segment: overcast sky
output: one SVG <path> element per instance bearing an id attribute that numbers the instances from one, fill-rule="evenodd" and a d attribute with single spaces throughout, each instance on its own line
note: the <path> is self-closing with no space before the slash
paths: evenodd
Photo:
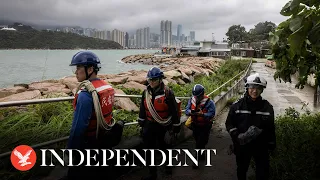
<path id="1" fill-rule="evenodd" d="M 271 21 L 278 24 L 287 18 L 282 16 L 279 13 L 282 8 L 289 0 L 0 0 L 0 17 L 6 20 L 25 21 L 37 24 L 54 25 L 77 25 L 83 27 L 87 27 L 111 30 L 116 28 L 123 31 L 132 31 L 144 27 L 150 27 L 152 32 L 160 34 L 160 20 L 171 20 L 173 35 L 177 35 L 177 25 L 181 24 L 183 28 L 183 33 L 189 35 L 190 30 L 196 31 L 196 40 L 211 40 L 213 32 L 216 40 L 222 40 L 225 36 L 225 34 L 230 26 L 236 24 L 241 24 L 245 26 L 247 30 L 252 29 L 257 22 Z"/>

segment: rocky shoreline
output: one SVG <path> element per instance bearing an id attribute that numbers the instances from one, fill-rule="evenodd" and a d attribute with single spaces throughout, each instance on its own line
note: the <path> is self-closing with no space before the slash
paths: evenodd
<path id="1" fill-rule="evenodd" d="M 135 55 L 124 57 L 121 62 L 128 63 L 139 63 L 158 66 L 164 71 L 165 76 L 164 83 L 166 84 L 170 83 L 182 85 L 192 82 L 196 76 L 208 76 L 214 73 L 224 62 L 224 60 L 210 57 L 189 57 L 179 58 L 155 57 L 151 54 L 143 54 L 141 55 Z M 12 87 L 0 89 L 0 102 L 15 101 L 57 97 L 64 97 L 73 96 L 78 85 L 79 84 L 75 76 L 70 76 L 55 80 L 47 80 L 39 82 L 35 82 L 28 84 L 17 84 Z M 147 70 L 132 70 L 127 72 L 116 74 L 102 74 L 97 76 L 112 84 L 116 91 L 116 94 L 126 94 L 118 88 L 122 87 L 125 88 L 131 88 L 139 90 L 144 90 L 147 84 L 146 79 Z M 124 109 L 130 111 L 139 111 L 138 107 L 128 98 L 115 98 L 115 107 L 119 109 Z"/>

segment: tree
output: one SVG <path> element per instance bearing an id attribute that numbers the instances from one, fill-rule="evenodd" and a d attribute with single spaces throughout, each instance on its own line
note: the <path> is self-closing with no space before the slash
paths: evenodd
<path id="1" fill-rule="evenodd" d="M 309 74 L 315 71 L 316 83 L 316 88 L 319 84 L 320 76 L 320 0 L 291 0 L 283 7 L 280 13 L 281 15 L 291 17 L 279 24 L 275 32 L 270 32 L 270 41 L 272 44 L 272 50 L 277 66 L 277 70 L 273 78 L 281 80 L 291 83 L 291 75 L 297 72 L 299 73 L 298 83 L 295 87 L 303 89 Z"/>
<path id="2" fill-rule="evenodd" d="M 254 42 L 268 40 L 269 38 L 269 34 L 270 32 L 274 32 L 275 28 L 276 28 L 276 24 L 272 22 L 268 21 L 264 21 L 266 22 L 259 22 L 258 25 L 257 23 L 253 29 L 250 29 L 249 34 L 249 38 L 251 42 Z"/>
<path id="3" fill-rule="evenodd" d="M 248 35 L 246 31 L 245 27 L 244 27 L 240 25 L 231 25 L 233 26 L 229 27 L 228 32 L 227 31 L 226 35 L 228 38 L 229 46 L 234 43 L 236 43 L 240 41 L 246 41 L 248 37 Z"/>

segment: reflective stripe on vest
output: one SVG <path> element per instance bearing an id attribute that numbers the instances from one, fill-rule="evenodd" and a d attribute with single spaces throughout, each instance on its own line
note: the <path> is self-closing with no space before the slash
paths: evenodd
<path id="1" fill-rule="evenodd" d="M 201 109 L 203 113 L 207 113 L 208 111 L 204 105 L 205 105 L 208 99 L 211 99 L 206 95 L 204 95 L 204 97 L 200 102 L 198 106 L 196 106 L 196 98 L 193 96 L 191 100 L 191 110 L 195 110 L 195 111 L 199 110 L 199 108 Z M 208 119 L 207 121 L 203 116 L 190 116 L 192 117 L 192 121 L 196 123 L 196 124 L 203 125 L 209 123 Z"/>
<path id="2" fill-rule="evenodd" d="M 95 80 L 91 82 L 95 88 L 98 94 L 99 99 L 102 113 L 104 118 L 107 123 L 110 123 L 112 119 L 112 109 L 114 101 L 114 96 L 115 92 L 112 86 L 107 84 L 105 81 L 101 80 Z M 92 107 L 93 109 L 92 114 L 90 118 L 86 133 L 87 136 L 95 136 L 97 127 L 97 120 L 95 112 L 94 107 Z M 74 109 L 76 109 L 76 104 L 78 96 L 78 95 L 81 91 L 80 89 L 75 96 L 74 102 L 73 105 Z"/>
<path id="3" fill-rule="evenodd" d="M 155 97 L 153 104 L 154 107 L 159 116 L 163 119 L 167 119 L 169 116 L 169 108 L 165 101 L 165 94 L 161 95 L 159 95 Z M 154 121 L 155 121 L 152 116 L 148 109 L 146 102 L 146 99 L 144 99 L 144 103 L 147 119 L 147 120 Z"/>
<path id="4" fill-rule="evenodd" d="M 251 114 L 251 111 L 245 110 L 236 110 L 235 113 L 238 114 Z M 264 115 L 268 115 L 266 116 L 271 115 L 270 112 L 266 112 L 256 111 L 256 114 Z"/>

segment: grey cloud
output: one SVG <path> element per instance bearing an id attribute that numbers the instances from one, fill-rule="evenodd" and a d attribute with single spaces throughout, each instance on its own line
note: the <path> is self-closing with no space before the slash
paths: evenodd
<path id="1" fill-rule="evenodd" d="M 216 39 L 220 40 L 224 37 L 228 27 L 234 24 L 243 24 L 248 30 L 260 21 L 271 21 L 278 23 L 286 19 L 278 13 L 288 0 L 199 0 L 195 1 L 177 0 L 164 0 L 160 1 L 138 0 L 74 0 L 0 0 L 0 17 L 7 20 L 24 21 L 36 24 L 55 25 L 78 25 L 84 27 L 88 27 L 102 29 L 109 29 L 111 30 L 116 28 L 125 31 L 133 31 L 138 28 L 149 26 L 156 34 L 160 32 L 160 20 L 171 20 L 173 24 L 173 34 L 176 34 L 176 28 L 178 24 L 183 25 L 183 34 L 189 34 L 190 29 L 196 31 L 196 39 L 211 39 L 211 33 L 214 32 Z"/>

